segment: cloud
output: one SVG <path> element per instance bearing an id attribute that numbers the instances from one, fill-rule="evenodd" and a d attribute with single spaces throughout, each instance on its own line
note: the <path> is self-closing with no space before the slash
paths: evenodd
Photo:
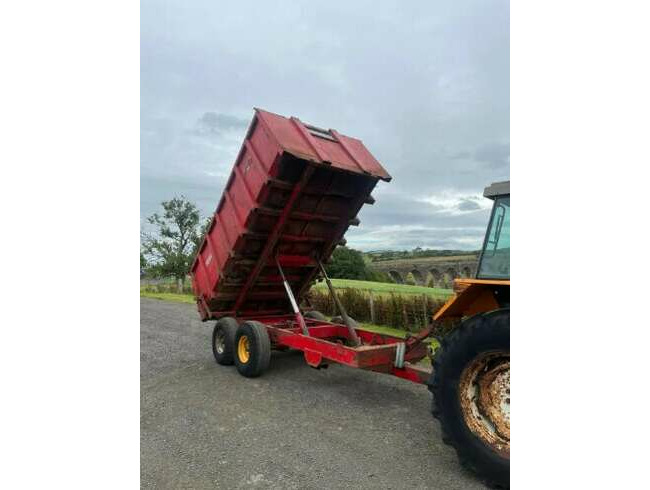
<path id="1" fill-rule="evenodd" d="M 397 190 L 390 184 L 383 184 L 373 193 L 377 198 L 377 203 L 372 206 L 364 206 L 359 215 L 361 226 L 349 228 L 346 236 L 349 246 L 363 250 L 412 249 L 416 247 L 473 250 L 480 248 L 488 221 L 492 202 L 475 194 L 448 190 L 434 198 L 435 205 L 423 200 Z M 457 208 L 476 204 L 480 209 L 469 211 L 462 211 Z"/>
<path id="2" fill-rule="evenodd" d="M 483 209 L 481 205 L 476 199 L 472 198 L 461 198 L 457 206 L 457 209 L 462 212 L 468 211 L 469 212 L 478 210 Z"/>
<path id="3" fill-rule="evenodd" d="M 485 231 L 484 227 L 439 227 L 417 226 L 387 225 L 363 233 L 354 231 L 348 232 L 348 243 L 362 250 L 389 250 L 412 249 L 414 243 L 423 248 L 469 250 L 480 249 Z"/>
<path id="4" fill-rule="evenodd" d="M 485 163 L 489 168 L 496 169 L 501 169 L 509 166 L 510 160 L 510 149 L 509 144 L 494 143 L 489 145 L 483 146 L 476 150 L 474 156 L 477 161 Z"/>
<path id="5" fill-rule="evenodd" d="M 390 184 L 380 183 L 375 195 L 377 203 L 362 210 L 360 227 L 351 229 L 347 237 L 350 245 L 372 250 L 388 243 L 409 248 L 424 246 L 473 248 L 487 221 L 490 201 L 481 197 L 485 185 L 509 178 L 509 1 L 373 2 L 369 1 L 313 3 L 307 8 L 278 9 L 270 3 L 258 2 L 252 10 L 236 2 L 225 2 L 169 0 L 162 10 L 157 1 L 141 0 L 141 217 L 151 214 L 159 203 L 181 192 L 198 203 L 204 215 L 213 213 L 256 106 L 359 138 L 394 177 Z M 463 232 L 464 228 L 476 230 L 471 236 Z"/>
<path id="6" fill-rule="evenodd" d="M 207 216 L 212 213 L 220 196 L 242 142 L 247 126 L 241 124 L 241 119 L 224 117 L 214 118 L 195 117 L 193 126 L 182 119 L 170 117 L 161 117 L 142 120 L 140 185 L 141 189 L 141 217 L 146 217 L 156 211 L 162 201 L 183 194 L 198 205 L 203 215 Z M 208 121 L 199 133 L 199 121 Z"/>
<path id="7" fill-rule="evenodd" d="M 213 112 L 206 112 L 197 120 L 195 132 L 200 135 L 216 136 L 220 136 L 227 132 L 234 130 L 240 130 L 248 127 L 249 121 L 232 115 Z"/>
<path id="8" fill-rule="evenodd" d="M 422 199 L 420 201 L 430 204 L 434 213 L 441 213 L 455 216 L 485 210 L 491 208 L 491 202 L 485 199 L 481 194 L 477 193 L 469 194 L 451 190 L 446 190 Z"/>

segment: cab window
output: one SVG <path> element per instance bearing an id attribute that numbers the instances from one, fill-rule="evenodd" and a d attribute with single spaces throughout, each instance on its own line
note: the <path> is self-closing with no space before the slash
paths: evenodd
<path id="1" fill-rule="evenodd" d="M 481 256 L 477 277 L 481 279 L 509 279 L 510 226 L 510 196 L 496 198 L 489 226 Z"/>

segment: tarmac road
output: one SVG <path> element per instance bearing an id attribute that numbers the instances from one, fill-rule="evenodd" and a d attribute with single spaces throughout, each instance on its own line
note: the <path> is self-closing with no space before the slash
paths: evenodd
<path id="1" fill-rule="evenodd" d="M 273 353 L 269 370 L 257 379 L 241 377 L 234 368 L 215 364 L 210 347 L 212 323 L 201 323 L 193 305 L 141 298 L 141 487 L 146 488 L 193 488 L 277 488 L 281 489 L 330 488 L 424 488 L 457 489 L 485 488 L 474 476 L 462 469 L 453 450 L 441 442 L 439 425 L 430 414 L 430 394 L 426 387 L 385 375 L 333 365 L 324 371 L 307 367 L 300 352 Z"/>

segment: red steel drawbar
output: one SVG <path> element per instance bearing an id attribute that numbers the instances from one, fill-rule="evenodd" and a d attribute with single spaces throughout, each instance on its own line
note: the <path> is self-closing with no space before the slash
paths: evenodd
<path id="1" fill-rule="evenodd" d="M 331 361 L 354 367 L 389 373 L 417 382 L 424 382 L 430 372 L 412 364 L 427 355 L 425 346 L 419 342 L 404 342 L 400 338 L 375 334 L 357 327 L 352 333 L 347 326 L 311 320 L 294 311 L 283 282 L 283 274 L 299 305 L 319 273 L 319 262 L 326 262 L 350 226 L 359 224 L 358 214 L 363 204 L 374 204 L 371 193 L 379 180 L 390 181 L 391 177 L 360 140 L 303 123 L 295 117 L 288 118 L 255 108 L 255 113 L 213 217 L 191 268 L 192 284 L 201 318 L 205 321 L 230 316 L 238 321 L 255 320 L 264 324 L 274 347 L 286 347 L 302 350 L 309 365 L 320 368 Z M 351 336 L 358 337 L 362 345 L 349 346 Z"/>

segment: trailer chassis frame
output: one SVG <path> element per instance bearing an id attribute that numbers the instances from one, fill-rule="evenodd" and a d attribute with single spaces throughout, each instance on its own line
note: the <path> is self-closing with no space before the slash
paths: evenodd
<path id="1" fill-rule="evenodd" d="M 287 297 L 293 308 L 295 314 L 238 316 L 236 321 L 241 322 L 249 320 L 260 322 L 266 327 L 272 346 L 276 349 L 294 349 L 302 351 L 308 365 L 317 369 L 326 368 L 330 361 L 351 367 L 389 374 L 421 384 L 425 383 L 429 380 L 432 369 L 416 364 L 428 355 L 428 348 L 423 342 L 434 326 L 430 325 L 414 336 L 409 335 L 406 339 L 385 334 L 381 334 L 353 326 L 348 319 L 345 325 L 312 319 L 304 317 L 295 299 L 292 289 L 276 256 L 276 264 L 283 280 Z M 329 280 L 320 260 L 317 260 L 324 278 L 328 283 L 330 295 L 341 310 L 345 311 L 337 300 L 334 289 Z"/>

